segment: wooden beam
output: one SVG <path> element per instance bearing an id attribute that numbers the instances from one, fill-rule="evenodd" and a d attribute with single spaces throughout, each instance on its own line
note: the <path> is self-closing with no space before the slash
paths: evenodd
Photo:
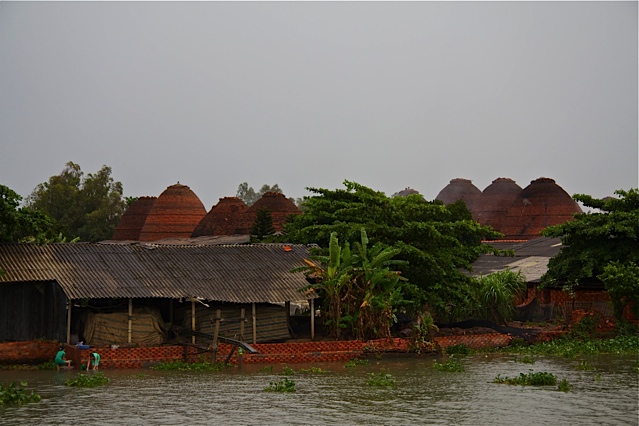
<path id="1" fill-rule="evenodd" d="M 221 319 L 221 309 L 216 309 L 216 315 L 214 329 L 213 341 L 211 347 L 211 366 L 214 366 L 216 362 L 218 345 L 219 331 Z"/>
<path id="2" fill-rule="evenodd" d="M 311 332 L 311 340 L 314 340 L 315 334 L 315 314 L 314 303 L 314 299 L 310 299 L 309 303 L 310 307 L 310 312 Z"/>
<path id="3" fill-rule="evenodd" d="M 253 342 L 254 344 L 257 343 L 256 340 L 257 336 L 256 329 L 256 305 L 253 301 L 252 306 L 252 322 L 253 328 Z"/>
<path id="4" fill-rule="evenodd" d="M 191 329 L 192 331 L 196 331 L 196 316 L 195 312 L 196 308 L 195 302 L 192 298 L 191 303 Z M 195 344 L 196 340 L 196 339 L 195 335 L 192 335 L 192 344 Z"/>
<path id="5" fill-rule="evenodd" d="M 239 339 L 240 341 L 244 341 L 245 325 L 246 318 L 245 317 L 245 308 L 241 308 L 240 319 L 240 335 Z"/>
<path id="6" fill-rule="evenodd" d="M 66 335 L 66 343 L 69 344 L 71 343 L 71 321 L 72 317 L 71 316 L 73 304 L 73 300 L 69 299 L 67 302 L 67 314 Z"/>
<path id="7" fill-rule="evenodd" d="M 129 298 L 128 301 L 128 343 L 132 343 L 132 319 L 133 311 L 132 302 L 132 298 Z"/>

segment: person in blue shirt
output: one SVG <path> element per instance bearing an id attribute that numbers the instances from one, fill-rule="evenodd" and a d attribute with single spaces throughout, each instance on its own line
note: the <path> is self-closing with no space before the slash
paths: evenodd
<path id="1" fill-rule="evenodd" d="M 66 357 L 66 353 L 63 346 L 60 346 L 59 350 L 56 355 L 54 360 L 57 370 L 59 370 L 61 366 L 67 367 L 68 369 L 71 365 L 72 360 L 67 360 Z"/>

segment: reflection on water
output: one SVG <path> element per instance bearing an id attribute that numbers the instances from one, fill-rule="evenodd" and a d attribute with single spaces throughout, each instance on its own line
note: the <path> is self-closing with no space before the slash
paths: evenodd
<path id="1" fill-rule="evenodd" d="M 79 373 L 72 371 L 0 371 L 0 384 L 24 380 L 42 397 L 41 403 L 18 406 L 0 407 L 0 424 L 75 424 L 133 425 L 140 424 L 175 425 L 241 424 L 252 425 L 278 424 L 401 425 L 442 424 L 473 425 L 572 425 L 577 424 L 638 425 L 639 388 L 635 357 L 605 356 L 587 358 L 593 370 L 579 370 L 579 360 L 539 356 L 534 364 L 517 363 L 513 355 L 493 354 L 459 357 L 466 370 L 460 373 L 440 372 L 431 368 L 434 358 L 406 356 L 385 357 L 380 360 L 371 359 L 370 365 L 346 368 L 341 364 L 313 364 L 327 371 L 315 374 L 297 373 L 290 378 L 296 382 L 296 393 L 262 392 L 273 381 L 280 381 L 283 365 L 276 365 L 271 373 L 260 372 L 260 365 L 245 365 L 241 371 L 235 368 L 213 373 L 195 373 L 134 370 L 103 371 L 111 380 L 111 384 L 94 388 L 73 388 L 63 383 Z M 574 389 L 568 393 L 558 391 L 556 387 L 529 387 L 495 384 L 491 382 L 497 375 L 514 376 L 530 370 L 550 372 L 572 384 Z M 394 388 L 380 388 L 367 385 L 367 377 L 374 372 L 391 373 L 397 382 Z M 296 370 L 310 365 L 288 365 Z"/>

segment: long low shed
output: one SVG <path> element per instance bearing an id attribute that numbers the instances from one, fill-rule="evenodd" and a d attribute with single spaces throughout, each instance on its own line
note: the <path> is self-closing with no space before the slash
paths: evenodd
<path id="1" fill-rule="evenodd" d="M 128 299 L 129 324 L 132 318 L 134 299 L 168 299 L 189 302 L 193 306 L 210 302 L 237 304 L 287 304 L 292 301 L 309 300 L 311 307 L 317 294 L 303 289 L 309 285 L 304 274 L 292 270 L 306 265 L 304 259 L 310 259 L 309 247 L 304 245 L 277 244 L 214 245 L 131 243 L 127 244 L 93 243 L 58 243 L 46 245 L 26 244 L 0 244 L 0 269 L 4 271 L 0 276 L 0 341 L 42 338 L 71 341 L 72 307 L 92 299 Z M 194 314 L 192 323 L 194 328 L 196 323 Z"/>

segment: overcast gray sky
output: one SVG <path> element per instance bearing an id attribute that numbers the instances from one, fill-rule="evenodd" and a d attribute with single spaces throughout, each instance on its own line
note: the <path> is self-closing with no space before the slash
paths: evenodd
<path id="1" fill-rule="evenodd" d="M 26 197 L 36 185 L 61 172 L 68 160 L 79 164 L 85 173 L 96 172 L 104 163 L 112 168 L 112 176 L 123 183 L 126 196 L 158 195 L 176 181 L 190 186 L 209 210 L 221 197 L 235 195 L 238 185 L 245 181 L 255 188 L 277 183 L 289 197 L 307 196 L 306 187 L 341 188 L 344 178 L 390 194 L 410 186 L 431 200 L 454 177 L 468 178 L 482 190 L 498 177 L 511 177 L 523 188 L 538 177 L 552 177 L 570 194 L 585 193 L 600 197 L 638 186 L 638 2 L 132 2 L 0 2 L 0 183 Z"/>

